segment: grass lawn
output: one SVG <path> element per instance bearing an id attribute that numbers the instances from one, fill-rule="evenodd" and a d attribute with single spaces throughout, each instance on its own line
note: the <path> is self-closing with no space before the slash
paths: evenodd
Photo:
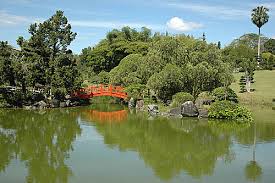
<path id="1" fill-rule="evenodd" d="M 272 99 L 275 99 L 275 70 L 271 71 L 263 70 L 265 71 L 255 71 L 254 80 L 255 78 L 255 83 L 252 84 L 251 88 L 255 89 L 255 91 L 250 93 L 239 93 L 240 90 L 239 81 L 240 78 L 243 73 L 236 73 L 235 76 L 236 81 L 231 85 L 231 88 L 238 94 L 240 101 L 240 103 L 245 105 L 252 106 L 258 105 L 259 106 L 271 107 L 272 105 Z"/>
<path id="2" fill-rule="evenodd" d="M 247 106 L 252 112 L 254 120 L 260 122 L 270 122 L 275 123 L 275 110 L 272 110 L 272 105 L 275 107 L 273 102 L 273 105 L 272 103 L 272 99 L 275 99 L 275 71 L 255 71 L 255 76 L 254 74 L 255 82 L 254 84 L 252 84 L 251 88 L 255 89 L 255 91 L 251 93 L 239 93 L 240 90 L 239 81 L 240 78 L 243 73 L 236 73 L 235 76 L 236 82 L 232 83 L 231 87 L 238 95 L 240 102 L 240 104 Z"/>

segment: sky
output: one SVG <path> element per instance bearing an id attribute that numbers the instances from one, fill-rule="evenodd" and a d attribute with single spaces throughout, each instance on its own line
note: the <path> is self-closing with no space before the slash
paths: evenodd
<path id="1" fill-rule="evenodd" d="M 27 39 L 29 36 L 28 29 L 30 24 L 36 22 L 40 22 L 49 18 L 58 10 L 62 10 L 72 26 L 72 30 L 78 34 L 70 46 L 74 53 L 80 53 L 83 48 L 96 45 L 101 39 L 105 38 L 106 33 L 115 28 L 119 29 L 124 26 L 129 26 L 138 30 L 144 26 L 152 29 L 152 32 L 159 32 L 164 33 L 167 31 L 172 34 L 183 34 L 192 35 L 197 38 L 201 38 L 204 31 L 208 42 L 216 42 L 221 41 L 223 46 L 228 45 L 233 39 L 237 38 L 246 33 L 257 33 L 257 27 L 250 21 L 251 10 L 259 5 L 263 5 L 270 9 L 269 14 L 270 18 L 268 23 L 262 27 L 262 32 L 265 36 L 275 38 L 275 0 L 265 0 L 263 1 L 249 0 L 188 0 L 93 0 L 0 0 L 0 41 L 7 41 L 16 48 L 16 40 L 20 35 Z"/>

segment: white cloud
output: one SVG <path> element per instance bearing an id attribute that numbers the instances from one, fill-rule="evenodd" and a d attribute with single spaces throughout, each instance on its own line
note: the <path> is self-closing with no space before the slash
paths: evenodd
<path id="1" fill-rule="evenodd" d="M 1 11 L 0 9 L 0 26 L 19 25 L 17 24 L 19 24 L 31 22 L 31 20 L 26 17 L 22 16 L 15 15 L 7 13 L 6 11 Z"/>
<path id="2" fill-rule="evenodd" d="M 146 27 L 155 30 L 163 30 L 164 28 L 163 26 L 155 24 L 151 24 L 136 22 L 128 22 L 110 21 L 83 21 L 73 20 L 69 22 L 73 25 L 71 26 L 80 27 L 85 27 L 102 28 L 121 28 L 125 26 L 134 27 L 132 28 L 137 28 Z"/>
<path id="3" fill-rule="evenodd" d="M 247 10 L 241 9 L 236 9 L 232 7 L 220 6 L 204 5 L 200 4 L 186 3 L 168 3 L 168 6 L 175 8 L 184 9 L 188 11 L 190 10 L 196 12 L 203 14 L 205 14 L 210 16 L 214 16 L 218 18 L 230 19 L 235 18 L 246 17 L 250 16 L 250 11 L 246 9 Z"/>
<path id="4" fill-rule="evenodd" d="M 174 17 L 170 19 L 167 23 L 168 28 L 172 29 L 173 30 L 185 32 L 185 31 L 189 31 L 200 28 L 203 26 L 202 24 L 191 22 L 184 21 L 184 20 L 178 17 Z"/>

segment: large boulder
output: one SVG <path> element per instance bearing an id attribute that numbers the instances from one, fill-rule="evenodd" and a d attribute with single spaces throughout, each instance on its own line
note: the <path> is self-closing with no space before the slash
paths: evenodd
<path id="1" fill-rule="evenodd" d="M 203 108 L 199 108 L 198 111 L 199 115 L 197 116 L 200 118 L 208 118 L 208 109 L 201 107 Z"/>
<path id="2" fill-rule="evenodd" d="M 61 108 L 65 108 L 66 106 L 66 102 L 60 102 L 60 106 Z"/>
<path id="3" fill-rule="evenodd" d="M 182 117 L 181 112 L 181 107 L 175 107 L 177 108 L 172 108 L 169 112 L 170 115 L 173 116 L 177 116 Z"/>
<path id="4" fill-rule="evenodd" d="M 131 108 L 135 108 L 135 102 L 134 98 L 131 98 L 128 103 L 128 107 Z"/>
<path id="5" fill-rule="evenodd" d="M 143 110 L 144 106 L 144 101 L 142 100 L 138 100 L 136 103 L 136 109 L 141 110 Z"/>
<path id="6" fill-rule="evenodd" d="M 159 113 L 159 109 L 157 105 L 153 104 L 149 105 L 148 105 L 147 109 L 149 114 L 154 115 L 158 114 Z"/>
<path id="7" fill-rule="evenodd" d="M 76 107 L 76 106 L 80 106 L 80 102 L 79 101 L 75 101 L 71 103 L 71 106 Z"/>
<path id="8" fill-rule="evenodd" d="M 71 105 L 71 101 L 70 100 L 66 100 L 65 102 L 67 107 L 70 107 Z"/>
<path id="9" fill-rule="evenodd" d="M 43 101 L 38 101 L 40 102 L 36 102 L 33 106 L 36 108 L 43 109 L 47 108 L 47 103 Z"/>
<path id="10" fill-rule="evenodd" d="M 186 101 L 188 102 L 183 103 L 181 107 L 181 113 L 183 117 L 197 117 L 199 113 L 198 114 L 198 110 L 195 104 L 191 101 Z"/>
<path id="11" fill-rule="evenodd" d="M 56 99 L 52 99 L 50 102 L 51 109 L 52 108 L 56 108 L 60 107 L 60 101 Z"/>

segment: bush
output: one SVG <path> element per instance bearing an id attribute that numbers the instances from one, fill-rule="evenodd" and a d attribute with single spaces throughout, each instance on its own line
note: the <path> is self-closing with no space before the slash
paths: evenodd
<path id="1" fill-rule="evenodd" d="M 189 101 L 194 101 L 194 97 L 190 94 L 185 92 L 178 92 L 180 93 L 175 93 L 177 94 L 173 95 L 172 100 L 172 107 L 177 107 L 184 103 L 184 102 Z"/>
<path id="2" fill-rule="evenodd" d="M 241 122 L 248 122 L 252 121 L 252 117 L 251 113 L 248 109 L 237 104 L 231 101 L 227 101 L 223 100 L 225 101 L 217 101 L 212 104 L 209 110 L 208 116 L 211 118 L 223 119 L 234 120 Z"/>
<path id="3" fill-rule="evenodd" d="M 126 87 L 125 91 L 127 92 L 129 97 L 133 97 L 135 99 L 143 98 L 143 94 L 146 88 L 146 85 L 140 84 L 133 84 L 131 85 L 127 87 Z"/>
<path id="4" fill-rule="evenodd" d="M 220 87 L 218 88 L 217 88 L 212 91 L 212 95 L 213 95 L 215 101 L 221 101 L 225 100 L 232 101 L 236 103 L 238 103 L 238 98 L 236 94 L 232 89 L 227 87 L 228 88 L 224 87 Z"/>

